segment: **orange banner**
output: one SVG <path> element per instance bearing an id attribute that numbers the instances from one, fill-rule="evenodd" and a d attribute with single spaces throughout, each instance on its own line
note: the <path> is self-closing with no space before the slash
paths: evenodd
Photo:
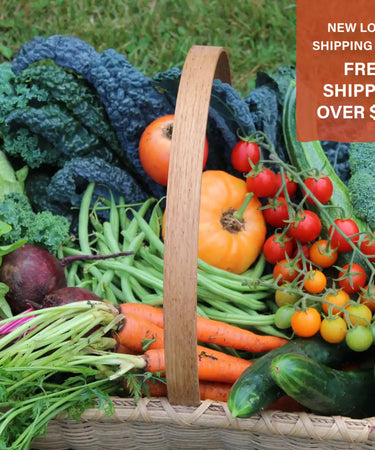
<path id="1" fill-rule="evenodd" d="M 296 111 L 297 139 L 303 142 L 317 140 L 330 140 L 340 142 L 368 142 L 375 141 L 375 1 L 367 0 L 297 0 L 297 62 L 296 66 L 297 100 Z"/>

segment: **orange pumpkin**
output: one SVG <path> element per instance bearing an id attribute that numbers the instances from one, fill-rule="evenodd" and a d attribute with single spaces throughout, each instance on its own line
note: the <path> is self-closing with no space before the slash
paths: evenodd
<path id="1" fill-rule="evenodd" d="M 220 170 L 209 170 L 202 173 L 202 180 L 200 210 L 198 256 L 204 261 L 216 267 L 235 273 L 241 273 L 247 270 L 260 254 L 266 237 L 266 224 L 259 199 L 253 196 L 243 212 L 242 219 L 237 219 L 234 214 L 244 203 L 247 192 L 246 181 Z"/>

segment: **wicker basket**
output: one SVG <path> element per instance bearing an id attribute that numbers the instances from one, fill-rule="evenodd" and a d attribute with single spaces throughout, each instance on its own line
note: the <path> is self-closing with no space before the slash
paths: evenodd
<path id="1" fill-rule="evenodd" d="M 290 449 L 366 449 L 375 448 L 375 418 L 359 420 L 346 417 L 328 417 L 304 413 L 286 413 L 278 411 L 266 411 L 245 419 L 233 419 L 226 403 L 199 400 L 198 372 L 196 354 L 196 318 L 198 231 L 200 191 L 204 141 L 213 79 L 219 78 L 224 82 L 231 82 L 229 63 L 226 51 L 223 47 L 193 46 L 188 53 L 182 73 L 175 112 L 175 117 L 168 185 L 167 209 L 166 224 L 164 272 L 164 307 L 166 370 L 168 389 L 168 398 L 144 398 L 136 405 L 132 399 L 114 398 L 115 414 L 107 418 L 97 409 L 88 409 L 79 422 L 57 417 L 49 423 L 46 434 L 36 439 L 31 448 L 38 449 L 73 450 L 164 449 L 271 449 L 283 447 Z"/>

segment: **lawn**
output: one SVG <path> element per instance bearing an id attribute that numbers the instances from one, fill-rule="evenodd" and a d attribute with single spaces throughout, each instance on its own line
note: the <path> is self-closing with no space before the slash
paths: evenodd
<path id="1" fill-rule="evenodd" d="M 205 45 L 226 46 L 230 58 L 234 87 L 243 94 L 247 94 L 254 84 L 255 75 L 258 70 L 271 72 L 281 65 L 295 65 L 296 1 L 286 0 L 181 0 L 177 1 L 165 0 L 71 0 L 0 0 L 0 62 L 10 60 L 22 44 L 38 34 L 45 37 L 55 34 L 75 35 L 94 46 L 97 51 L 113 48 L 126 55 L 131 64 L 149 76 L 173 66 L 182 67 L 186 55 L 192 44 Z"/>

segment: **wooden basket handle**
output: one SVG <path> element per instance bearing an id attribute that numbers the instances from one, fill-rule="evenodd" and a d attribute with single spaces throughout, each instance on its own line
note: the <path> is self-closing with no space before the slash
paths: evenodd
<path id="1" fill-rule="evenodd" d="M 197 271 L 199 214 L 204 145 L 213 79 L 220 78 L 223 82 L 231 83 L 230 69 L 228 55 L 223 47 L 201 46 L 192 46 L 188 54 L 182 71 L 175 110 L 167 191 L 165 226 L 164 278 L 163 299 L 166 373 L 168 392 L 168 399 L 171 404 L 186 406 L 199 404 L 199 385 L 196 347 L 197 343 Z"/>

